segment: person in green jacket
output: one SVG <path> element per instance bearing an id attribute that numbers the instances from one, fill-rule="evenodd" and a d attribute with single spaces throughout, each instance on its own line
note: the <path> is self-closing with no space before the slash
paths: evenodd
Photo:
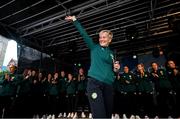
<path id="1" fill-rule="evenodd" d="M 82 114 L 81 112 L 82 117 L 85 117 L 84 110 L 85 110 L 85 106 L 87 105 L 86 101 L 87 103 L 86 99 L 87 101 L 86 92 L 87 82 L 87 78 L 84 72 L 84 70 L 85 69 L 81 68 L 80 67 L 78 75 L 76 76 L 77 82 L 76 98 L 75 110 L 76 109 L 78 108 L 76 107 L 81 107 L 82 109 Z"/>
<path id="2" fill-rule="evenodd" d="M 114 86 L 114 107 L 113 105 L 114 109 L 114 115 L 118 115 L 117 114 L 121 115 L 125 114 L 125 111 L 123 107 L 124 107 L 124 100 L 125 102 L 124 97 L 124 87 L 123 82 L 121 77 L 121 73 L 117 73 L 115 79 L 113 86 Z"/>
<path id="3" fill-rule="evenodd" d="M 151 114 L 153 106 L 153 85 L 150 75 L 146 70 L 145 72 L 144 64 L 140 63 L 137 66 L 137 71 L 135 75 L 136 76 L 137 88 L 138 95 L 137 99 L 138 103 L 138 107 L 136 108 L 141 109 L 137 112 L 141 113 L 138 115 L 143 116 L 147 116 L 145 115 L 152 116 Z"/>
<path id="4" fill-rule="evenodd" d="M 58 116 L 59 111 L 58 113 L 59 96 L 59 77 L 58 73 L 55 73 L 53 77 L 54 78 L 50 78 L 52 79 L 49 83 L 49 89 L 48 87 L 49 91 L 49 102 L 51 111 L 50 112 L 51 114 L 55 114 L 55 117 Z"/>
<path id="5" fill-rule="evenodd" d="M 123 72 L 124 71 L 121 76 L 122 83 L 124 88 L 124 99 L 125 99 L 124 103 L 124 107 L 121 108 L 124 108 L 125 112 L 126 115 L 131 116 L 132 114 L 135 115 L 136 108 L 135 103 L 136 105 L 135 101 L 136 103 L 136 82 L 135 77 L 133 73 L 129 71 L 129 67 L 128 66 L 124 66 Z"/>
<path id="6" fill-rule="evenodd" d="M 176 117 L 180 117 L 180 71 L 179 67 L 178 67 L 176 62 L 173 60 L 168 60 L 167 63 L 167 67 L 168 77 L 170 80 L 173 88 L 173 92 L 171 92 L 171 94 L 174 98 L 175 96 L 176 101 L 175 99 L 174 103 L 173 107 L 172 107 L 174 111 L 172 112 L 175 112 L 174 116 Z M 171 102 L 173 105 L 173 100 Z"/>
<path id="7" fill-rule="evenodd" d="M 58 116 L 63 117 L 61 116 L 65 117 L 68 115 L 66 115 L 67 111 L 67 106 L 66 93 L 67 85 L 66 87 L 67 79 L 66 74 L 64 70 L 63 69 L 60 73 L 60 77 L 59 81 L 60 87 L 60 101 L 58 102 L 60 102 L 59 106 L 60 104 L 59 109 L 60 115 Z"/>
<path id="8" fill-rule="evenodd" d="M 17 90 L 16 105 L 16 117 L 23 118 L 27 117 L 28 118 L 32 117 L 31 110 L 30 111 L 31 105 L 30 101 L 31 102 L 30 98 L 31 100 L 30 94 L 31 96 L 31 86 L 32 82 L 31 77 L 31 69 L 25 69 L 22 75 L 19 76 L 19 80 L 20 80 L 17 87 L 18 87 Z"/>
<path id="9" fill-rule="evenodd" d="M 80 33 L 87 45 L 90 50 L 91 64 L 88 74 L 89 78 L 88 77 L 87 92 L 93 118 L 111 118 L 112 114 L 113 104 L 113 90 L 114 74 L 113 70 L 117 71 L 120 66 L 117 64 L 115 64 L 115 59 L 112 50 L 110 50 L 109 45 L 111 42 L 113 37 L 113 33 L 109 30 L 104 30 L 100 31 L 99 36 L 99 44 L 95 44 L 92 39 L 87 33 L 75 16 L 68 16 L 64 19 L 68 21 L 73 21 L 73 23 L 77 29 Z"/>
<path id="10" fill-rule="evenodd" d="M 72 77 L 74 76 L 70 73 L 68 73 L 68 80 L 66 84 L 67 88 L 66 90 L 68 103 L 67 102 L 68 110 L 67 108 L 68 112 L 68 116 L 66 117 L 74 117 L 75 109 L 75 100 L 76 86 L 76 80 Z"/>
<path id="11" fill-rule="evenodd" d="M 14 114 L 15 109 L 14 111 L 14 104 L 17 90 L 18 76 L 16 73 L 16 71 L 17 67 L 14 65 L 10 65 L 9 68 L 9 72 L 7 72 L 1 77 L 2 79 L 0 81 L 1 90 L 0 91 L 0 97 L 2 102 L 0 104 L 3 104 L 1 105 L 2 107 L 0 108 L 4 110 L 0 110 L 1 111 L 3 112 L 3 118 L 7 118 L 16 116 Z"/>
<path id="12" fill-rule="evenodd" d="M 172 86 L 167 74 L 165 70 L 166 69 L 159 68 L 158 64 L 155 62 L 153 62 L 151 63 L 152 71 L 150 72 L 152 80 L 153 81 L 155 85 L 155 89 L 157 93 L 157 99 L 158 109 L 158 113 L 160 117 L 167 117 L 171 115 L 169 114 L 173 111 L 169 108 L 172 107 L 171 102 L 170 104 L 171 100 L 171 97 L 170 99 L 171 95 L 170 93 L 172 90 Z"/>

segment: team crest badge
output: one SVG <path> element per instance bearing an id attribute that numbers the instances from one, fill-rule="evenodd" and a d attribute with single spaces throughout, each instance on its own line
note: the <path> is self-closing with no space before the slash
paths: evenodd
<path id="1" fill-rule="evenodd" d="M 91 96 L 93 98 L 91 99 L 96 99 L 97 97 L 97 93 L 95 92 L 93 92 Z"/>

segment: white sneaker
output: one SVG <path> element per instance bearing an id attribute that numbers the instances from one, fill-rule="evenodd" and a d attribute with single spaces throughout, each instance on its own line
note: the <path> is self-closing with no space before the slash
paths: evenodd
<path id="1" fill-rule="evenodd" d="M 174 119 L 170 116 L 168 116 L 168 119 Z"/>
<path id="2" fill-rule="evenodd" d="M 92 113 L 89 113 L 89 119 L 92 119 Z"/>
<path id="3" fill-rule="evenodd" d="M 53 114 L 51 119 L 55 119 L 55 115 Z"/>
<path id="4" fill-rule="evenodd" d="M 149 119 L 149 118 L 146 114 L 145 119 Z"/>
<path id="5" fill-rule="evenodd" d="M 39 119 L 39 115 L 36 115 L 36 119 Z"/>
<path id="6" fill-rule="evenodd" d="M 157 117 L 156 115 L 154 119 L 159 119 L 158 115 Z"/>
<path id="7" fill-rule="evenodd" d="M 63 117 L 66 118 L 66 113 L 65 114 L 64 112 Z"/>
<path id="8" fill-rule="evenodd" d="M 138 114 L 137 116 L 136 114 L 135 118 L 137 119 L 141 119 Z"/>
<path id="9" fill-rule="evenodd" d="M 114 118 L 115 116 L 115 119 L 120 119 L 120 118 L 119 114 L 115 114 Z"/>
<path id="10" fill-rule="evenodd" d="M 66 117 L 70 118 L 71 117 L 71 113 L 68 113 L 68 116 Z"/>
<path id="11" fill-rule="evenodd" d="M 114 113 L 113 115 L 112 113 L 111 119 L 115 119 Z"/>
<path id="12" fill-rule="evenodd" d="M 52 116 L 50 115 L 48 115 L 47 119 L 51 119 Z"/>
<path id="13" fill-rule="evenodd" d="M 70 116 L 72 119 L 74 115 L 73 111 Z"/>
<path id="14" fill-rule="evenodd" d="M 37 118 L 36 117 L 36 115 L 33 115 L 33 119 Z"/>
<path id="15" fill-rule="evenodd" d="M 77 119 L 77 113 L 76 111 L 73 117 L 73 119 Z"/>
<path id="16" fill-rule="evenodd" d="M 46 115 L 43 115 L 41 119 L 46 119 Z"/>
<path id="17" fill-rule="evenodd" d="M 130 119 L 135 119 L 135 116 L 133 115 L 131 115 Z"/>
<path id="18" fill-rule="evenodd" d="M 84 112 L 82 112 L 81 115 L 82 118 L 85 118 L 86 116 Z"/>
<path id="19" fill-rule="evenodd" d="M 63 116 L 62 113 L 59 113 L 58 118 L 62 117 Z"/>
<path id="20" fill-rule="evenodd" d="M 127 119 L 127 118 L 126 114 L 123 114 L 123 119 Z"/>

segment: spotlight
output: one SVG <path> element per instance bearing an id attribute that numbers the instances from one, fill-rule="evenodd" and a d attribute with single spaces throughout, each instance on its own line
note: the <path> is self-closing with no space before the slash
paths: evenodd
<path id="1" fill-rule="evenodd" d="M 133 59 L 136 59 L 137 57 L 137 55 L 135 53 L 133 56 Z"/>

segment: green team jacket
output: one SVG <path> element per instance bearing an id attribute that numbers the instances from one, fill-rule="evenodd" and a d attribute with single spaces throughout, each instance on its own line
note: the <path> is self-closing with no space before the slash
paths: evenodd
<path id="1" fill-rule="evenodd" d="M 135 78 L 133 74 L 129 72 L 130 73 L 123 73 L 121 76 L 123 83 L 124 87 L 124 91 L 129 93 L 132 92 L 130 93 L 135 92 L 136 92 L 136 85 Z"/>
<path id="2" fill-rule="evenodd" d="M 161 89 L 170 89 L 168 90 L 172 89 L 172 86 L 170 80 L 168 78 L 166 71 L 162 69 L 158 69 L 158 71 L 156 73 L 152 71 L 151 74 L 152 80 L 154 83 L 155 81 L 156 90 L 159 91 Z M 158 75 L 158 77 L 154 77 L 152 74 L 153 73 L 154 73 Z"/>
<path id="3" fill-rule="evenodd" d="M 3 76 L 1 76 L 0 85 L 0 96 L 15 96 L 17 91 L 18 76 L 17 74 L 10 74 L 9 72 L 10 79 L 13 79 L 11 80 L 5 80 L 5 77 Z"/>
<path id="4" fill-rule="evenodd" d="M 66 93 L 69 94 L 75 94 L 76 90 L 76 81 L 72 80 L 73 81 L 68 82 L 70 81 L 67 81 L 66 86 L 67 86 Z"/>
<path id="5" fill-rule="evenodd" d="M 67 78 L 65 77 L 61 77 L 59 81 L 60 85 L 60 93 L 65 93 L 67 88 L 66 84 L 67 82 Z"/>
<path id="6" fill-rule="evenodd" d="M 21 96 L 30 95 L 31 91 L 31 86 L 32 84 L 31 77 L 27 78 L 29 79 L 24 79 L 23 75 L 19 75 L 19 81 L 18 85 L 17 94 Z"/>
<path id="7" fill-rule="evenodd" d="M 137 73 L 136 78 L 138 84 L 137 89 L 139 92 L 149 93 L 153 91 L 152 83 L 151 80 L 150 76 L 148 72 L 145 72 L 144 76 L 142 78 L 139 73 L 138 75 Z"/>
<path id="8" fill-rule="evenodd" d="M 119 78 L 118 80 L 117 76 L 113 84 L 113 85 L 115 92 L 124 92 L 124 84 L 123 86 L 122 78 Z"/>
<path id="9" fill-rule="evenodd" d="M 175 69 L 170 69 L 167 71 L 169 79 L 172 85 L 173 90 L 180 92 L 180 70 L 178 67 L 177 70 L 179 71 L 175 76 L 173 70 Z"/>
<path id="10" fill-rule="evenodd" d="M 73 23 L 77 29 L 80 33 L 87 45 L 90 50 L 91 64 L 90 68 L 88 72 L 88 76 L 89 76 L 107 84 L 108 84 L 112 85 L 114 81 L 113 62 L 113 60 L 112 60 L 114 56 L 113 57 L 113 52 L 108 48 L 110 47 L 102 47 L 98 44 L 95 44 L 92 39 L 87 33 L 85 30 L 78 21 L 79 20 L 77 20 L 73 22 Z"/>
<path id="11" fill-rule="evenodd" d="M 87 80 L 85 79 L 83 80 L 77 81 L 77 91 L 85 91 L 86 89 L 87 84 Z"/>
<path id="12" fill-rule="evenodd" d="M 56 83 L 49 82 L 48 85 L 48 91 L 49 95 L 54 96 L 58 96 L 60 92 L 60 90 L 59 79 L 55 79 L 57 80 Z"/>

